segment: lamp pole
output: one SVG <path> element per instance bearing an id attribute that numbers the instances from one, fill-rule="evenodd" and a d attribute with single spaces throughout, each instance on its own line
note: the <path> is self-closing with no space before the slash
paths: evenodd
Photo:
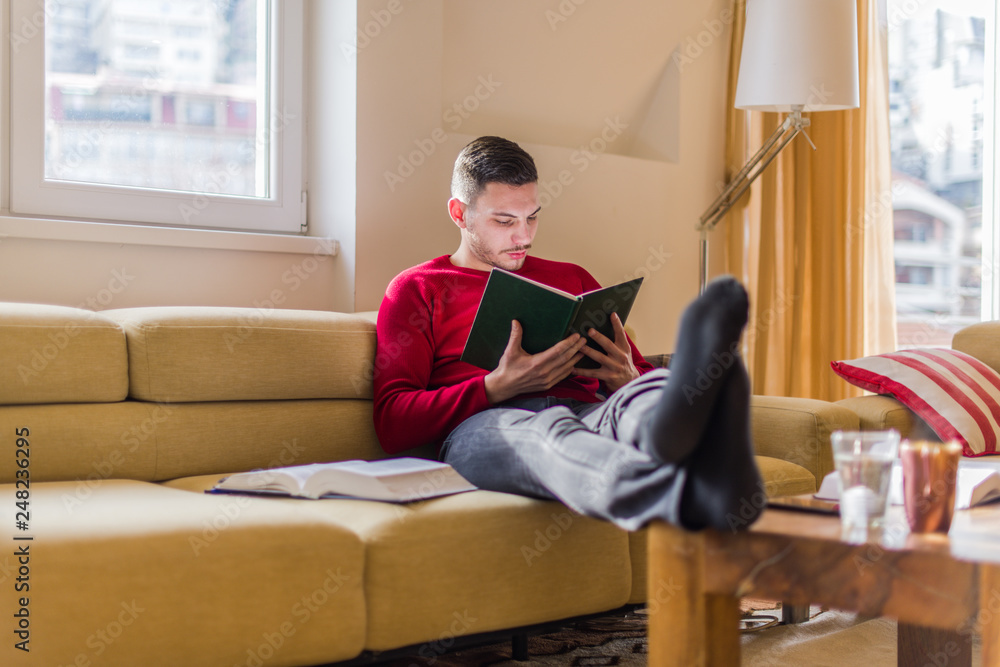
<path id="1" fill-rule="evenodd" d="M 757 178 L 797 134 L 803 133 L 815 151 L 815 146 L 804 130 L 810 123 L 810 119 L 802 117 L 803 105 L 796 105 L 782 123 L 755 154 L 742 168 L 727 185 L 719 196 L 701 216 L 696 229 L 700 232 L 699 245 L 699 294 L 704 292 L 708 277 L 708 235 Z"/>

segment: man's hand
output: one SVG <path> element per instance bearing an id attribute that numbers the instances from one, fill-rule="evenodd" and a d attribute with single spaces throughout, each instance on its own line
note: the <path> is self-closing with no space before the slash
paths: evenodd
<path id="1" fill-rule="evenodd" d="M 581 368 L 573 369 L 576 374 L 586 377 L 595 378 L 603 381 L 608 391 L 612 393 L 627 383 L 640 375 L 633 362 L 630 345 L 622 323 L 617 313 L 612 313 L 611 319 L 615 337 L 613 342 L 595 329 L 591 329 L 587 334 L 605 350 L 604 354 L 589 346 L 581 348 L 583 354 L 600 364 L 600 368 L 595 369 Z"/>
<path id="2" fill-rule="evenodd" d="M 527 353 L 521 348 L 522 330 L 518 321 L 513 321 L 510 339 L 497 368 L 485 377 L 486 396 L 492 405 L 522 394 L 547 390 L 571 374 L 575 365 L 584 357 L 579 350 L 586 345 L 586 339 L 575 333 L 543 352 L 533 355 Z"/>

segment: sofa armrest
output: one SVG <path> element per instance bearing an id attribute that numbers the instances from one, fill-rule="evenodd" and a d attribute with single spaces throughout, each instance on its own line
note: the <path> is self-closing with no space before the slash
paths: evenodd
<path id="1" fill-rule="evenodd" d="M 859 428 L 858 415 L 846 407 L 821 400 L 786 397 L 764 396 L 753 396 L 751 402 L 751 424 L 756 454 L 788 461 L 804 467 L 816 477 L 817 488 L 824 476 L 834 469 L 830 440 L 830 434 L 836 430 L 855 430 Z"/>
<path id="2" fill-rule="evenodd" d="M 885 395 L 868 395 L 840 400 L 836 404 L 851 410 L 858 415 L 860 428 L 864 430 L 876 430 L 897 429 L 903 438 L 932 440 L 936 441 L 940 439 L 926 422 L 893 397 Z"/>

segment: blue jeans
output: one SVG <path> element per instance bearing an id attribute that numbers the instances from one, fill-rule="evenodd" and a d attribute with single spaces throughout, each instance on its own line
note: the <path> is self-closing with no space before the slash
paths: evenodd
<path id="1" fill-rule="evenodd" d="M 636 530 L 655 518 L 679 525 L 679 506 L 687 470 L 674 465 L 660 463 L 637 447 L 647 413 L 656 406 L 670 371 L 658 368 L 632 381 L 600 403 L 586 403 L 570 399 L 548 398 L 515 399 L 467 418 L 445 439 L 440 454 L 441 460 L 450 464 L 464 477 L 480 488 L 560 501 L 581 514 L 606 519 L 627 530 Z"/>

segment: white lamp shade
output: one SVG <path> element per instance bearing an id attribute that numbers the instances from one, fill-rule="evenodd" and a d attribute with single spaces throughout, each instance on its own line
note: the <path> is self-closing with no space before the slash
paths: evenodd
<path id="1" fill-rule="evenodd" d="M 763 111 L 789 112 L 800 105 L 804 111 L 835 110 L 859 107 L 858 60 L 856 0 L 747 0 L 746 21 L 735 103 L 736 108 Z"/>

